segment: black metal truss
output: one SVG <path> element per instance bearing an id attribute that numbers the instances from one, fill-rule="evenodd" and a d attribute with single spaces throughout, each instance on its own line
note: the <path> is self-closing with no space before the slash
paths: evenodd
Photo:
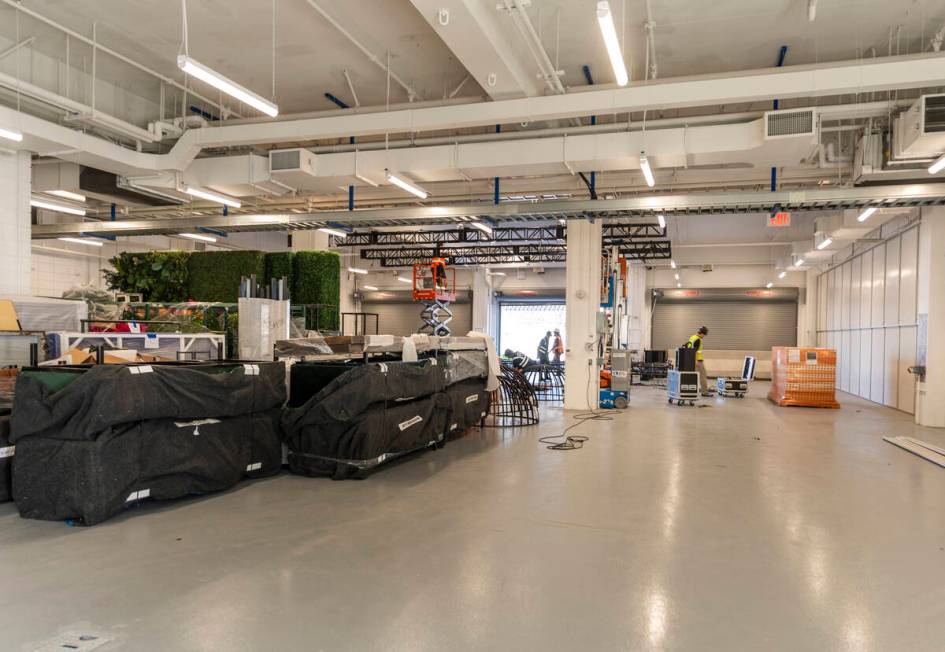
<path id="1" fill-rule="evenodd" d="M 446 258 L 448 264 L 456 266 L 511 263 L 561 263 L 566 261 L 567 249 L 564 244 L 523 244 L 516 245 L 467 246 L 463 247 L 442 247 L 368 248 L 362 249 L 360 253 L 362 259 L 366 260 L 379 261 L 382 267 L 402 267 L 430 261 L 434 257 Z M 624 242 L 617 244 L 620 254 L 632 260 L 668 259 L 672 257 L 671 243 L 665 240 L 652 241 Z"/>
<path id="2" fill-rule="evenodd" d="M 491 243 L 516 242 L 563 242 L 566 237 L 566 226 L 561 225 L 535 227 L 527 226 L 494 228 L 490 234 L 474 227 L 443 230 L 396 231 L 367 231 L 350 233 L 344 238 L 331 235 L 330 242 L 331 246 L 392 246 L 436 244 Z M 626 239 L 652 239 L 665 237 L 665 229 L 657 224 L 605 224 L 602 228 L 602 237 L 605 243 L 615 238 Z"/>

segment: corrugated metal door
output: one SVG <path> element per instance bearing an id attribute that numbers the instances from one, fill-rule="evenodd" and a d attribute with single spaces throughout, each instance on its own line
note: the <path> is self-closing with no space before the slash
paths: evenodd
<path id="1" fill-rule="evenodd" d="M 653 349 L 672 349 L 681 346 L 703 325 L 707 326 L 710 332 L 705 342 L 706 349 L 727 350 L 768 350 L 774 346 L 796 346 L 797 302 L 708 301 L 662 302 L 658 301 L 653 311 L 652 326 Z"/>
<path id="2" fill-rule="evenodd" d="M 379 313 L 379 333 L 405 336 L 417 332 L 421 324 L 420 314 L 423 308 L 421 303 L 370 303 L 364 302 L 362 306 L 362 312 Z M 464 335 L 472 329 L 472 303 L 459 303 L 449 306 L 454 316 L 448 325 L 454 335 Z"/>

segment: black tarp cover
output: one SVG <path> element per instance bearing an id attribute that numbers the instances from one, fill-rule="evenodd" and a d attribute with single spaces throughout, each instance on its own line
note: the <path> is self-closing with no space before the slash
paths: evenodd
<path id="1" fill-rule="evenodd" d="M 13 491 L 21 516 L 51 520 L 71 519 L 89 525 L 101 522 L 142 499 L 167 499 L 227 489 L 246 477 L 262 476 L 278 472 L 281 466 L 281 438 L 279 420 L 285 397 L 285 375 L 283 363 L 217 364 L 202 365 L 94 366 L 62 386 L 43 377 L 44 371 L 22 372 L 18 381 L 12 421 L 12 440 L 16 445 L 13 474 Z"/>
<path id="2" fill-rule="evenodd" d="M 449 414 L 447 430 L 450 434 L 461 432 L 480 423 L 483 418 L 488 414 L 490 407 L 490 393 L 485 390 L 485 379 L 468 379 L 452 385 L 447 388 L 445 393 L 449 402 Z"/>

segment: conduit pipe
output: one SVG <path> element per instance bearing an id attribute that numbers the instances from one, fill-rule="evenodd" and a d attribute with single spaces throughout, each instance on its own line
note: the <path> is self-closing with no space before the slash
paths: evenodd
<path id="1" fill-rule="evenodd" d="M 503 0 L 506 9 L 513 18 L 513 22 L 529 49 L 538 66 L 542 77 L 549 89 L 557 94 L 565 94 L 566 90 L 560 80 L 558 72 L 547 53 L 533 25 L 521 0 Z"/>

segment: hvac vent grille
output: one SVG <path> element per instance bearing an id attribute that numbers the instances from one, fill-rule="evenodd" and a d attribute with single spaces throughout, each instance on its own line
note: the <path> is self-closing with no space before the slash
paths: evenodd
<path id="1" fill-rule="evenodd" d="M 770 112 L 766 114 L 766 132 L 767 138 L 777 138 L 804 135 L 814 135 L 814 111 L 809 109 L 798 111 L 788 111 Z"/>
<path id="2" fill-rule="evenodd" d="M 285 150 L 270 152 L 270 171 L 298 170 L 301 166 L 300 155 L 300 150 Z"/>
<path id="3" fill-rule="evenodd" d="M 924 133 L 938 133 L 945 132 L 945 95 L 925 96 L 925 102 Z"/>

